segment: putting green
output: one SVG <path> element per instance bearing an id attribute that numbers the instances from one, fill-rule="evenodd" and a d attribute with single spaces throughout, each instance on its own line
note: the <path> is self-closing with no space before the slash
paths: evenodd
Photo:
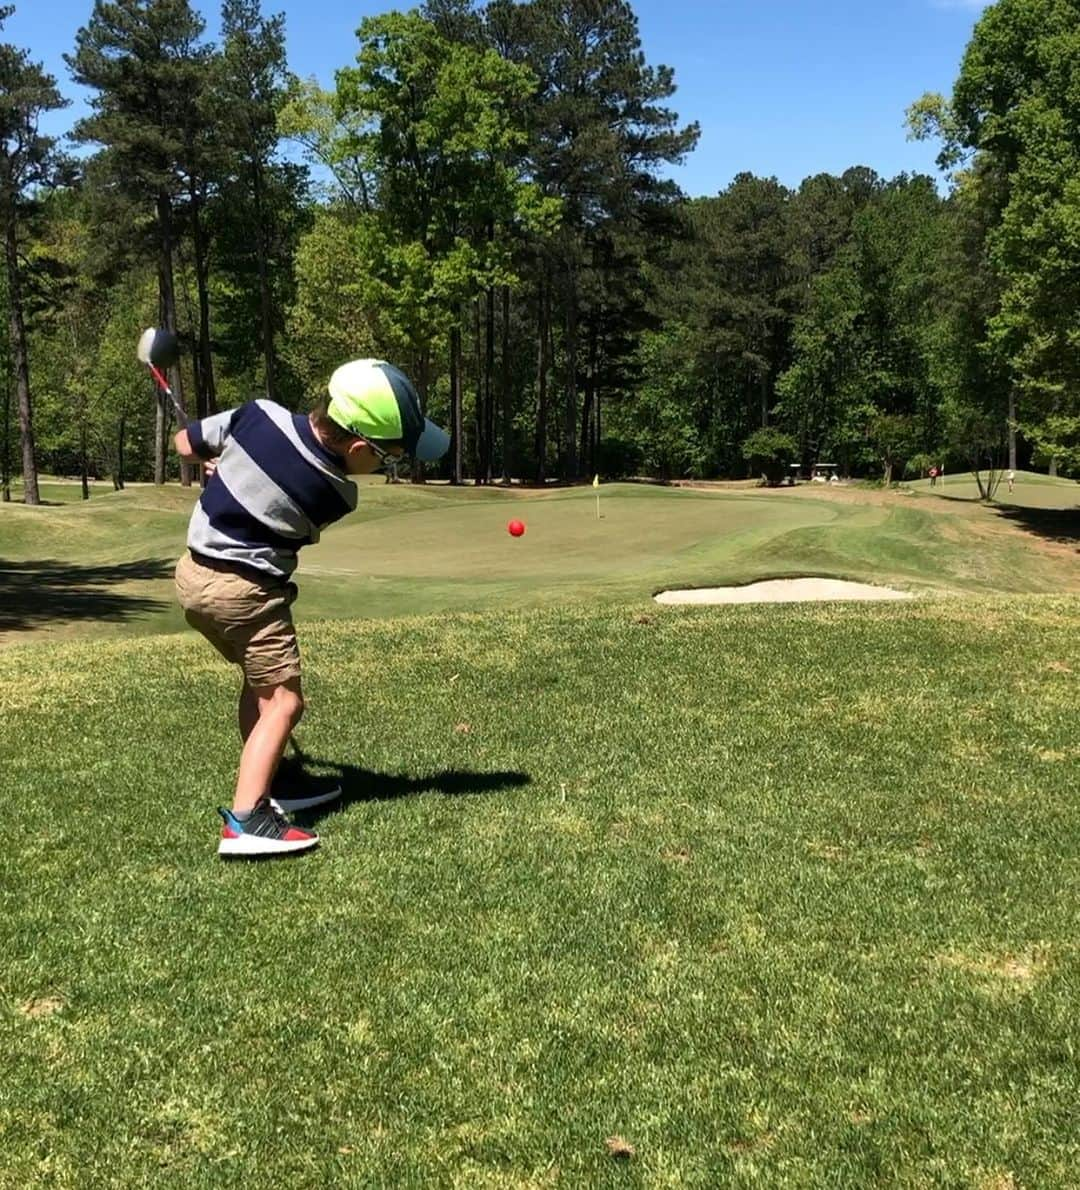
<path id="1" fill-rule="evenodd" d="M 595 500 L 577 491 L 524 502 L 521 498 L 493 499 L 469 506 L 444 501 L 393 519 L 365 520 L 362 504 L 356 516 L 331 527 L 320 544 L 303 552 L 303 571 L 308 574 L 339 573 L 435 579 L 459 577 L 482 582 L 496 575 L 501 582 L 653 574 L 721 538 L 732 553 L 793 529 L 826 525 L 837 519 L 837 509 L 810 501 L 791 507 L 765 497 L 723 496 L 614 486 L 601 496 L 599 519 Z M 516 540 L 506 530 L 510 518 L 524 520 L 527 533 Z"/>
<path id="2" fill-rule="evenodd" d="M 652 595 L 663 589 L 731 585 L 766 579 L 812 576 L 880 584 L 916 592 L 1058 592 L 1080 590 L 1080 555 L 979 504 L 872 490 L 810 488 L 701 491 L 619 483 L 600 487 L 600 518 L 592 487 L 541 492 L 385 484 L 365 481 L 358 510 L 300 555 L 298 618 L 364 618 L 637 599 L 650 608 Z M 108 635 L 184 631 L 185 626 L 175 603 L 171 575 L 197 491 L 145 486 L 95 496 L 88 502 L 49 507 L 0 506 L 0 636 L 10 641 L 37 635 Z M 512 518 L 526 522 L 526 535 L 515 540 L 505 528 Z"/>

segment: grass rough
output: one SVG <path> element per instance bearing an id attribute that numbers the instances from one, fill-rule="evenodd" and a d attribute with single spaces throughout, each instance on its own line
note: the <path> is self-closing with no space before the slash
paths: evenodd
<path id="1" fill-rule="evenodd" d="M 0 857 L 1 1186 L 483 1186 L 1073 1186 L 1080 1163 L 1078 1054 L 1080 819 L 1075 743 L 1078 597 L 1033 595 L 893 604 L 654 609 L 630 602 L 397 619 L 302 622 L 311 708 L 299 734 L 314 770 L 341 772 L 347 799 L 317 820 L 325 845 L 301 861 L 241 866 L 216 862 L 214 805 L 228 798 L 234 761 L 234 675 L 191 635 L 39 644 L 0 652 L 0 772 L 10 830 Z"/>

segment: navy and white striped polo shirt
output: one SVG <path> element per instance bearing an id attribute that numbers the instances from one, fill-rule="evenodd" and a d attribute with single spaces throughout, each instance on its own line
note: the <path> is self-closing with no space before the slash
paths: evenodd
<path id="1" fill-rule="evenodd" d="M 321 529 L 343 517 L 357 506 L 357 489 L 341 465 L 341 460 L 318 441 L 306 414 L 296 414 L 269 400 L 263 398 L 187 426 L 191 450 L 205 460 L 218 457 L 217 469 L 206 485 L 189 524 L 188 547 L 197 554 L 254 569 L 275 577 L 285 578 L 296 569 L 298 548 L 318 541 Z"/>

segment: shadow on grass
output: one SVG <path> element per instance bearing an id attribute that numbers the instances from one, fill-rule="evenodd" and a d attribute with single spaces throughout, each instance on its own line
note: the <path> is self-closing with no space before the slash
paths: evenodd
<path id="1" fill-rule="evenodd" d="M 1015 506 L 996 508 L 998 515 L 1035 535 L 1056 543 L 1076 546 L 1080 549 L 1080 507 L 1068 509 L 1045 509 Z"/>
<path id="2" fill-rule="evenodd" d="M 342 793 L 337 800 L 291 815 L 296 821 L 309 826 L 344 809 L 351 803 L 392 800 L 427 792 L 436 792 L 451 796 L 473 796 L 511 788 L 521 788 L 531 783 L 531 775 L 520 771 L 498 771 L 444 770 L 418 777 L 382 773 L 346 763 L 339 763 L 311 757 L 294 746 L 295 755 L 283 758 L 275 783 L 275 787 L 316 787 L 321 783 L 340 783 Z"/>
<path id="3" fill-rule="evenodd" d="M 145 560 L 101 566 L 82 566 L 51 560 L 16 562 L 0 558 L 0 631 L 29 630 L 53 621 L 90 620 L 120 621 L 161 609 L 162 600 L 108 590 L 117 584 L 132 581 L 162 579 L 172 574 L 173 563 L 161 560 Z"/>

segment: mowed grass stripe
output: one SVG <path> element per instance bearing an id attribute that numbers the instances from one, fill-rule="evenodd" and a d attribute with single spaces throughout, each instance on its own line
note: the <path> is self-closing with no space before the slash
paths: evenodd
<path id="1" fill-rule="evenodd" d="M 343 768 L 353 799 L 320 821 L 325 846 L 306 861 L 229 867 L 215 861 L 213 805 L 227 798 L 235 756 L 232 674 L 191 638 L 11 649 L 0 657 L 0 767 L 12 831 L 0 861 L 0 1024 L 7 1064 L 0 1114 L 2 1184 L 249 1185 L 253 1176 L 280 1185 L 873 1185 L 1070 1185 L 1078 1165 L 1077 956 L 1077 598 L 1030 598 L 901 605 L 643 610 L 637 605 L 302 626 L 311 709 L 299 735 L 310 757 Z M 637 1152 L 621 1163 L 604 1143 L 621 1135 Z"/>

